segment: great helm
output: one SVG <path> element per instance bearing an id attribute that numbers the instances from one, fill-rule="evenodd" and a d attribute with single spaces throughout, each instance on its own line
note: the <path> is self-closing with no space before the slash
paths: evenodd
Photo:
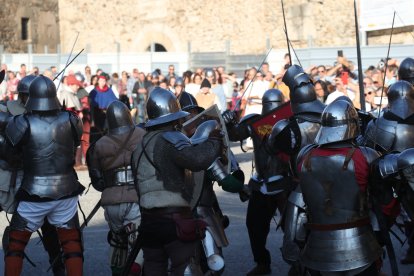
<path id="1" fill-rule="evenodd" d="M 262 114 L 265 114 L 278 107 L 283 104 L 284 100 L 284 97 L 281 91 L 277 89 L 268 89 L 264 94 L 262 98 Z"/>
<path id="2" fill-rule="evenodd" d="M 174 121 L 185 117 L 189 115 L 189 113 L 181 110 L 178 100 L 173 93 L 165 89 L 157 87 L 150 93 L 146 106 L 147 114 L 149 119 L 145 125 L 145 127 L 150 127 Z"/>
<path id="3" fill-rule="evenodd" d="M 293 65 L 287 69 L 282 80 L 290 89 L 290 98 L 292 110 L 294 114 L 309 113 L 321 113 L 326 106 L 318 100 L 315 92 L 314 87 L 308 75 L 304 72 L 303 68 L 297 65 Z"/>
<path id="4" fill-rule="evenodd" d="M 321 123 L 321 127 L 315 139 L 315 144 L 322 145 L 337 142 L 343 141 L 350 140 L 356 137 L 360 134 L 358 113 L 351 103 L 349 101 L 341 100 L 336 100 L 325 108 L 322 114 Z"/>
<path id="5" fill-rule="evenodd" d="M 134 126 L 130 112 L 128 108 L 123 102 L 119 101 L 114 101 L 107 107 L 106 117 L 108 124 L 109 134 L 118 134 L 126 132 L 133 128 Z"/>
<path id="6" fill-rule="evenodd" d="M 414 88 L 408 81 L 402 80 L 397 82 L 390 86 L 387 93 L 389 105 L 389 112 L 390 112 L 403 119 L 406 119 L 414 113 Z"/>
<path id="7" fill-rule="evenodd" d="M 28 97 L 29 93 L 29 87 L 32 82 L 36 77 L 35 75 L 28 75 L 21 79 L 19 83 L 18 82 L 17 90 L 19 94 L 27 95 Z"/>
<path id="8" fill-rule="evenodd" d="M 405 80 L 411 83 L 412 84 L 414 84 L 414 59 L 410 58 L 405 58 L 401 63 L 398 70 L 398 74 L 399 80 Z"/>
<path id="9" fill-rule="evenodd" d="M 31 83 L 29 87 L 29 97 L 27 101 L 25 106 L 28 111 L 44 111 L 57 110 L 61 108 L 61 106 L 57 97 L 56 88 L 55 84 L 49 78 L 42 75 L 37 76 Z"/>

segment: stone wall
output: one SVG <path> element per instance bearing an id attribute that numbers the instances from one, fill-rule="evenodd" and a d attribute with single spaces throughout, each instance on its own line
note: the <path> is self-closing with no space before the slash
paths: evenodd
<path id="1" fill-rule="evenodd" d="M 202 52 L 226 51 L 226 41 L 230 41 L 230 52 L 240 54 L 264 53 L 268 41 L 274 48 L 282 48 L 286 46 L 281 5 L 279 0 L 266 1 L 262 0 L 227 1 L 199 1 L 189 0 L 179 1 L 157 0 L 119 1 L 106 2 L 99 4 L 92 0 L 79 0 L 75 1 L 59 0 L 60 5 L 61 33 L 62 48 L 67 51 L 72 44 L 77 31 L 80 31 L 79 47 L 85 47 L 92 52 L 116 51 L 116 41 L 121 44 L 121 51 L 145 51 L 153 41 L 164 45 L 168 51 L 187 51 L 189 42 L 193 52 Z M 324 1 L 290 0 L 285 2 L 285 10 L 289 35 L 294 47 L 306 47 L 311 37 L 313 46 L 324 46 L 347 45 L 354 43 L 353 6 L 353 0 L 335 1 Z"/>
<path id="2" fill-rule="evenodd" d="M 153 42 L 161 44 L 169 51 L 183 51 L 204 52 L 220 52 L 228 50 L 233 54 L 261 54 L 265 52 L 268 45 L 281 49 L 286 47 L 281 4 L 280 0 L 234 0 L 230 1 L 214 0 L 209 1 L 193 0 L 115 0 L 98 2 L 94 0 L 14 0 L 5 1 L 0 12 L 0 21 L 3 28 L 0 33 L 1 43 L 6 45 L 6 52 L 27 52 L 27 43 L 34 43 L 34 52 L 43 52 L 43 45 L 48 45 L 50 52 L 56 51 L 56 45 L 60 43 L 62 52 L 69 52 L 79 32 L 79 37 L 74 51 L 84 48 L 89 52 L 96 53 L 115 52 L 119 44 L 121 52 L 145 52 Z M 349 46 L 355 45 L 354 13 L 352 0 L 335 1 L 331 0 L 285 0 L 285 12 L 290 40 L 295 48 Z M 386 30 L 368 33 L 367 40 L 369 44 L 387 44 L 389 36 Z M 20 17 L 30 17 L 31 41 L 21 41 L 20 36 Z M 412 28 L 403 28 L 402 32 L 395 34 L 395 43 L 412 43 Z"/>
<path id="3" fill-rule="evenodd" d="M 28 44 L 33 44 L 33 52 L 44 52 L 45 46 L 47 46 L 49 52 L 56 52 L 59 41 L 59 27 L 58 6 L 58 2 L 53 0 L 15 0 L 11 1 L 2 1 L 0 12 L 0 44 L 4 46 L 4 51 L 11 53 L 19 53 L 28 51 Z M 21 33 L 22 24 L 21 23 L 22 18 L 29 18 L 28 29 L 28 40 L 22 40 Z"/>

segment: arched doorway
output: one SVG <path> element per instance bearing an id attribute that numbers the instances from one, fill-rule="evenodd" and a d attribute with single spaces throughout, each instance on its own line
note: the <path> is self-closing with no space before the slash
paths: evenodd
<path id="1" fill-rule="evenodd" d="M 162 44 L 158 43 L 154 43 L 154 51 L 157 52 L 167 52 L 167 50 Z M 151 45 L 149 45 L 146 50 L 147 52 L 151 51 Z"/>

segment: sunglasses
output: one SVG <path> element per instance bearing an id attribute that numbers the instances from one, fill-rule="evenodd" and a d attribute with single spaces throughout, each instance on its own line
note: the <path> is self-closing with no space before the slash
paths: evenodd
<path id="1" fill-rule="evenodd" d="M 365 96 L 370 95 L 372 94 L 371 90 L 370 92 L 364 93 Z"/>

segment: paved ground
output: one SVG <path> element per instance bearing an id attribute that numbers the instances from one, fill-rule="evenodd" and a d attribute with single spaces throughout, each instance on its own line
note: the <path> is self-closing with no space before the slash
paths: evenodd
<path id="1" fill-rule="evenodd" d="M 224 275 L 245 275 L 254 265 L 245 224 L 245 218 L 247 203 L 242 203 L 239 199 L 238 195 L 224 192 L 217 186 L 217 193 L 219 201 L 224 213 L 228 215 L 230 219 L 230 225 L 226 231 L 230 244 L 224 251 L 226 266 Z M 106 240 L 108 228 L 104 219 L 102 209 L 100 209 L 84 232 L 85 260 L 84 267 L 85 275 L 110 275 L 108 263 L 108 246 Z M 48 261 L 47 256 L 42 246 L 39 242 L 38 235 L 34 233 L 28 247 L 27 253 L 37 266 L 33 267 L 27 262 L 24 263 L 24 270 L 23 275 L 52 275 L 47 272 L 48 266 Z M 280 250 L 282 234 L 280 230 L 276 232 L 276 223 L 273 221 L 268 239 L 268 248 L 270 249 L 272 257 L 272 275 L 286 275 L 288 267 L 281 258 Z M 100 193 L 91 188 L 89 192 L 81 197 L 81 205 L 86 215 L 90 212 L 100 197 Z M 232 148 L 246 175 L 247 180 L 251 171 L 251 166 L 252 152 L 242 153 L 237 145 Z M 414 266 L 400 266 L 400 275 L 404 276 L 409 275 L 410 271 L 414 270 Z M 83 185 L 88 186 L 90 180 L 86 172 L 79 172 L 79 177 Z M 1 239 L 3 229 L 8 223 L 4 215 L 0 219 L 0 237 Z M 406 248 L 402 248 L 396 241 L 395 247 L 399 259 Z M 0 274 L 4 269 L 3 256 L 3 252 L 0 252 Z M 385 259 L 384 270 L 390 276 L 389 270 L 388 259 Z M 274 219 L 278 220 L 279 216 Z"/>

